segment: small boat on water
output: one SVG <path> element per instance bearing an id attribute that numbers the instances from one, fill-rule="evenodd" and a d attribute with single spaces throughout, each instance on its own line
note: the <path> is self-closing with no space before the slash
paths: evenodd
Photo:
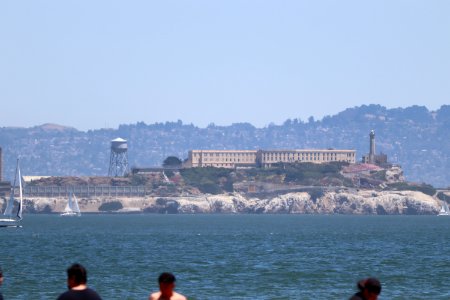
<path id="1" fill-rule="evenodd" d="M 68 201 L 68 202 L 64 210 L 65 211 L 60 214 L 62 216 L 81 216 L 81 213 L 79 208 L 77 199 L 73 193 L 72 192 L 69 194 Z"/>
<path id="2" fill-rule="evenodd" d="M 450 216 L 450 213 L 448 205 L 445 201 L 441 207 L 441 210 L 439 211 L 438 216 Z"/>
<path id="3" fill-rule="evenodd" d="M 21 227 L 20 222 L 22 219 L 23 201 L 22 186 L 22 182 L 19 164 L 19 158 L 17 161 L 15 175 L 13 184 L 11 188 L 10 197 L 8 201 L 4 213 L 3 211 L 3 216 L 0 216 L 0 227 Z M 16 181 L 17 177 L 19 181 L 19 196 L 17 213 L 13 214 L 15 198 Z"/>

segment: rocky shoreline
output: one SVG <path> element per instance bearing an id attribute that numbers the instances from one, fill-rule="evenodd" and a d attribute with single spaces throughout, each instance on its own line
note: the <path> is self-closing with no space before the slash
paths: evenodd
<path id="1" fill-rule="evenodd" d="M 374 215 L 430 215 L 437 214 L 440 208 L 440 201 L 433 197 L 417 191 L 342 190 L 344 191 L 325 191 L 319 195 L 311 195 L 306 192 L 297 192 L 287 193 L 265 197 L 255 197 L 240 193 L 233 193 L 217 195 L 204 194 L 195 196 L 161 197 L 139 197 L 79 198 L 78 202 L 82 213 L 97 213 L 106 212 L 129 213 L 161 213 L 182 214 L 209 213 L 250 214 L 356 214 L 361 215 L 365 214 Z M 58 213 L 64 210 L 67 200 L 63 198 L 45 198 L 26 198 L 25 203 L 25 212 L 32 213 Z M 119 205 L 119 209 L 104 209 L 112 203 Z"/>

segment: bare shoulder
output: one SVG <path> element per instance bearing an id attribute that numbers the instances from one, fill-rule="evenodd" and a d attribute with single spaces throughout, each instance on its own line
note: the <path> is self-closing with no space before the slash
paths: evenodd
<path id="1" fill-rule="evenodd" d="M 175 292 L 173 295 L 171 300 L 186 300 L 188 299 L 184 296 L 180 294 Z"/>
<path id="2" fill-rule="evenodd" d="M 161 292 L 155 292 L 150 295 L 149 300 L 162 300 L 163 298 L 161 294 Z M 174 292 L 171 297 L 170 300 L 186 300 L 188 299 L 184 296 L 178 293 Z M 165 299 L 169 300 L 170 299 L 164 298 Z"/>
<path id="3" fill-rule="evenodd" d="M 160 299 L 161 295 L 161 292 L 154 292 L 156 293 L 152 293 L 149 298 L 149 300 L 156 300 Z"/>

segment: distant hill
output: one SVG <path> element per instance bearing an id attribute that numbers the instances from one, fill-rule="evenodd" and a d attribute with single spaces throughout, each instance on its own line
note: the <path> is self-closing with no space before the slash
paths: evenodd
<path id="1" fill-rule="evenodd" d="M 26 175 L 84 176 L 97 175 L 106 175 L 108 171 L 110 140 L 120 137 L 128 140 L 130 166 L 144 167 L 151 166 L 160 166 L 165 158 L 172 155 L 184 159 L 189 149 L 265 149 L 340 148 L 357 150 L 358 159 L 368 152 L 370 130 L 375 130 L 376 136 L 377 152 L 387 153 L 389 161 L 402 165 L 406 179 L 409 181 L 429 183 L 437 187 L 450 187 L 450 105 L 445 105 L 436 111 L 430 111 L 424 106 L 390 109 L 377 105 L 364 105 L 359 107 L 350 108 L 332 116 L 328 116 L 316 121 L 311 118 L 307 122 L 297 119 L 286 120 L 283 125 L 272 125 L 262 128 L 257 128 L 248 123 L 240 123 L 227 126 L 216 126 L 212 124 L 205 128 L 200 128 L 190 124 L 184 124 L 180 121 L 150 124 L 139 122 L 135 124 L 120 125 L 118 129 L 104 129 L 81 131 L 72 128 L 49 124 L 28 128 L 4 127 L 0 129 L 0 145 L 3 149 L 4 168 L 2 176 L 6 179 L 13 177 L 15 158 L 20 155 L 22 172 Z"/>

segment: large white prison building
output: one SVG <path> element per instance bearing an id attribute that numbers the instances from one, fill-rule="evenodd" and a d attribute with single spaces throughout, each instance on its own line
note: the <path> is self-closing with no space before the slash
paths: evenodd
<path id="1" fill-rule="evenodd" d="M 269 167 L 277 163 L 309 162 L 314 163 L 341 162 L 356 163 L 356 150 L 316 149 L 311 150 L 193 150 L 189 151 L 188 157 L 184 164 L 184 167 L 219 167 L 228 168 L 251 167 Z"/>

